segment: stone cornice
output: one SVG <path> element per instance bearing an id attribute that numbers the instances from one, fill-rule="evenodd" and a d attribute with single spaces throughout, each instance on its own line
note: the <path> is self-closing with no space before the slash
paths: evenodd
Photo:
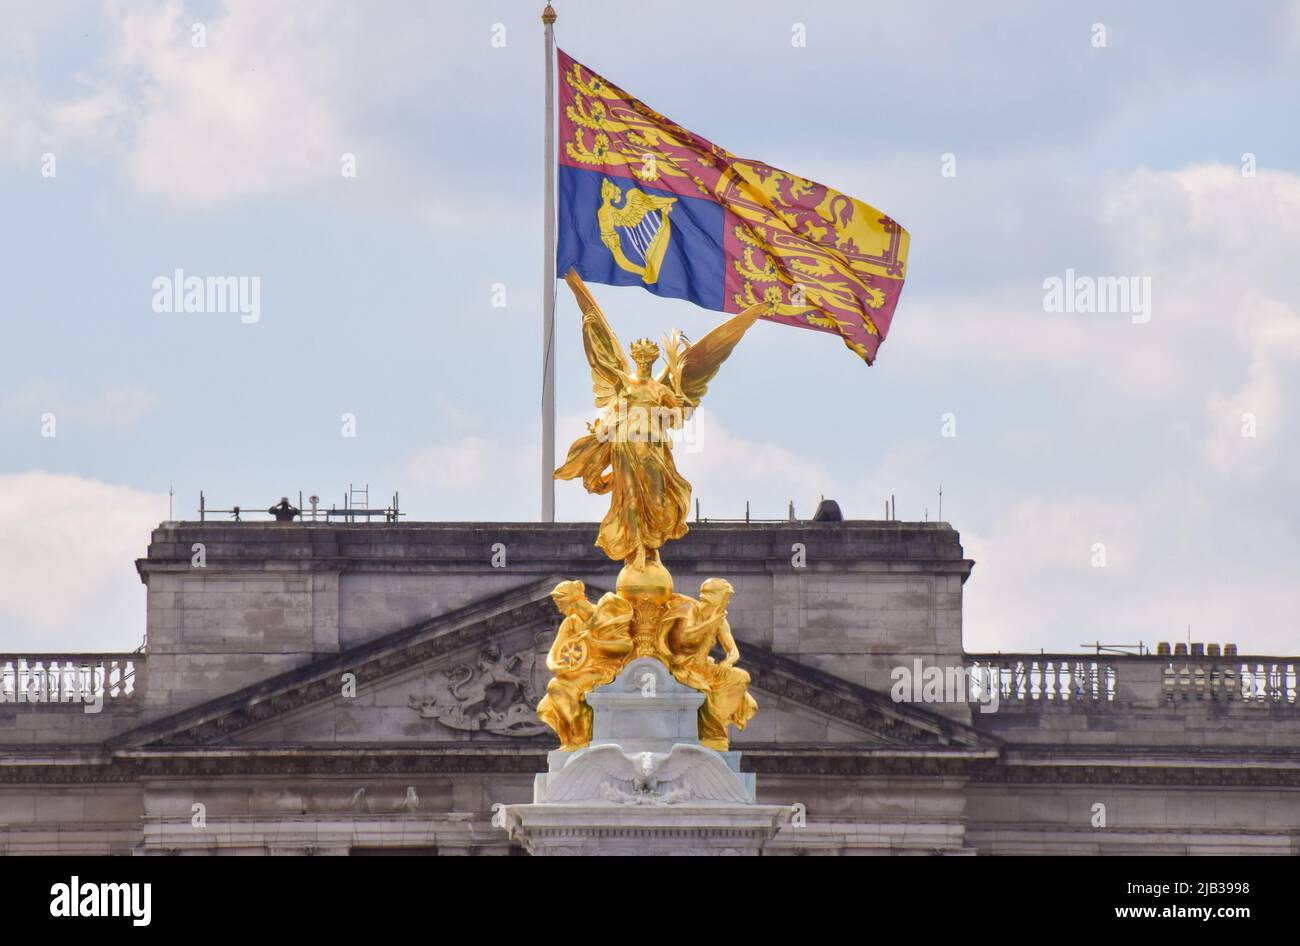
<path id="1" fill-rule="evenodd" d="M 364 525 L 210 521 L 172 523 L 154 530 L 148 556 L 135 562 L 142 581 L 152 572 L 189 570 L 193 542 L 204 542 L 210 571 L 285 570 L 312 572 L 389 571 L 407 568 L 480 571 L 495 542 L 510 548 L 512 567 L 528 574 L 599 574 L 610 571 L 612 565 L 590 542 L 597 529 L 592 523 L 413 523 Z M 974 564 L 963 553 L 958 533 L 946 524 L 869 521 L 840 522 L 690 523 L 690 533 L 675 542 L 665 558 L 670 567 L 688 572 L 703 566 L 720 571 L 776 571 L 775 562 L 788 571 L 793 542 L 804 544 L 811 568 L 824 561 L 871 570 L 946 572 L 966 578 Z"/>
<path id="2" fill-rule="evenodd" d="M 917 748 L 753 744 L 739 747 L 743 770 L 773 777 L 953 779 L 979 784 L 1282 788 L 1300 788 L 1300 766 L 1284 752 L 1260 756 L 1242 753 L 1235 761 L 1226 753 L 1185 753 L 1165 759 L 1150 755 L 1145 762 L 1100 756 L 1053 763 L 1044 755 L 1031 763 L 1003 758 L 1000 749 L 946 746 Z M 532 775 L 546 768 L 546 746 L 484 744 L 449 746 L 372 744 L 350 746 L 150 747 L 119 750 L 112 759 L 95 764 L 84 759 L 57 764 L 18 757 L 0 769 L 0 784 L 138 783 L 155 779 L 214 779 L 248 777 L 352 776 L 378 779 L 436 774 Z"/>
<path id="3" fill-rule="evenodd" d="M 1026 766 L 1043 765 L 1090 765 L 1101 761 L 1111 764 L 1137 766 L 1155 765 L 1166 766 L 1190 765 L 1234 767 L 1243 765 L 1263 767 L 1300 769 L 1300 752 L 1290 747 L 1267 748 L 1263 747 L 1200 747 L 1127 745 L 1123 746 L 1049 745 L 1020 745 L 1004 747 L 1003 758 L 1009 764 Z"/>
<path id="4" fill-rule="evenodd" d="M 1123 786 L 1158 786 L 1266 788 L 1300 788 L 1300 769 L 1263 767 L 1244 765 L 1227 767 L 1194 765 L 1176 766 L 1147 765 L 1139 766 L 1095 763 L 1086 765 L 1040 765 L 1031 767 L 1008 765 L 991 766 L 972 772 L 971 781 L 983 783 L 1059 785 L 1079 784 Z"/>
<path id="5" fill-rule="evenodd" d="M 971 775 L 975 782 L 1030 784 L 1057 784 L 1256 787 L 1300 787 L 1300 756 L 1293 749 L 1217 748 L 1195 748 L 1157 746 L 1093 747 L 1067 746 L 1006 747 L 997 766 L 982 766 Z"/>

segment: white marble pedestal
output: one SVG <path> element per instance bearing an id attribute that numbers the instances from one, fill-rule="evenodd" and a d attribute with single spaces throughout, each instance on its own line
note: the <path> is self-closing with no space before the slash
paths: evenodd
<path id="1" fill-rule="evenodd" d="M 704 696 L 676 682 L 658 659 L 642 658 L 630 662 L 615 681 L 590 693 L 586 699 L 594 711 L 592 745 L 574 752 L 554 751 L 548 755 L 548 771 L 536 776 L 533 804 L 503 806 L 502 826 L 533 855 L 658 855 L 757 854 L 793 813 L 789 807 L 755 804 L 755 775 L 739 771 L 739 752 L 720 753 L 699 745 L 696 714 Z"/>

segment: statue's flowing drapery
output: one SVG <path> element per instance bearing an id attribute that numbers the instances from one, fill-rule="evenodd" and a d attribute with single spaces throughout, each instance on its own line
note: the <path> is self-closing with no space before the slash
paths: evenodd
<path id="1" fill-rule="evenodd" d="M 663 341 L 662 353 L 668 365 L 657 378 L 648 371 L 660 354 L 660 347 L 641 339 L 631 347 L 639 369 L 634 373 L 609 323 L 577 274 L 570 270 L 565 277 L 581 308 L 584 349 L 591 368 L 595 404 L 606 412 L 588 427 L 590 432 L 573 443 L 564 464 L 554 474 L 557 479 L 581 479 L 588 492 L 611 495 L 610 509 L 602 522 L 597 544 L 612 560 L 625 560 L 644 551 L 652 551 L 687 533 L 691 486 L 676 470 L 669 434 L 700 401 L 724 360 L 764 310 L 756 305 L 723 323 L 691 345 L 678 333 Z"/>
<path id="2" fill-rule="evenodd" d="M 613 493 L 610 507 L 601 524 L 596 544 L 613 560 L 625 560 L 642 548 L 653 550 L 686 534 L 691 487 L 676 469 L 666 427 L 646 431 L 636 418 L 655 418 L 655 410 L 673 410 L 677 406 L 670 390 L 652 380 L 645 384 L 634 384 L 626 395 L 627 416 L 602 425 L 573 444 L 565 462 L 555 474 L 557 479 L 581 478 L 588 491 L 599 494 Z"/>

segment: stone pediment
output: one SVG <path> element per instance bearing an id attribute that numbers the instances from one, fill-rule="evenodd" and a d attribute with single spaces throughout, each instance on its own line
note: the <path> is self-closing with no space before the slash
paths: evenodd
<path id="1" fill-rule="evenodd" d="M 553 576 L 483 599 L 129 731 L 107 744 L 110 749 L 223 746 L 426 744 L 462 745 L 509 743 L 547 748 L 556 741 L 532 712 L 546 685 L 545 656 L 559 619 L 549 594 L 559 578 Z M 743 641 L 741 666 L 749 671 L 761 709 L 748 731 L 735 739 L 736 749 L 751 744 L 872 746 L 880 748 L 977 747 L 993 743 L 973 729 L 914 706 L 895 704 L 889 697 Z M 603 589 L 588 589 L 596 597 Z"/>

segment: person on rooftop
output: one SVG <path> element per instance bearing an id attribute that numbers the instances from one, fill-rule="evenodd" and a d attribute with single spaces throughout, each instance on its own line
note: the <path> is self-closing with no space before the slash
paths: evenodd
<path id="1" fill-rule="evenodd" d="M 282 497 L 280 502 L 269 508 L 268 511 L 278 522 L 292 522 L 294 518 L 300 514 L 300 509 L 292 505 L 289 501 L 287 497 Z"/>

